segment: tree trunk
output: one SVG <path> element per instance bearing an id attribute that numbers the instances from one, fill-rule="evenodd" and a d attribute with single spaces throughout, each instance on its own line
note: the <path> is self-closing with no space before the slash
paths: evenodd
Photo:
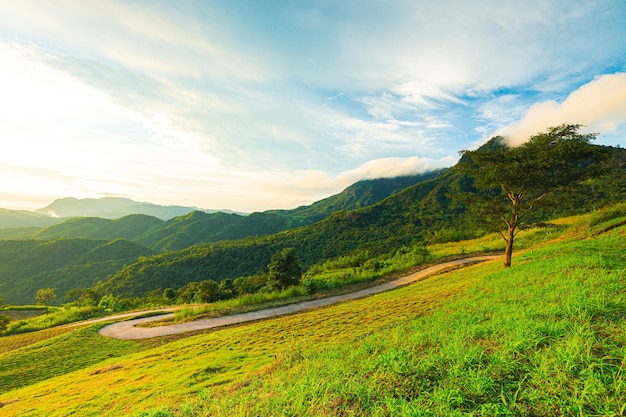
<path id="1" fill-rule="evenodd" d="M 515 230 L 514 228 L 509 228 L 507 237 L 506 242 L 504 261 L 503 265 L 505 269 L 511 266 L 511 262 L 513 249 L 513 244 L 514 240 Z"/>

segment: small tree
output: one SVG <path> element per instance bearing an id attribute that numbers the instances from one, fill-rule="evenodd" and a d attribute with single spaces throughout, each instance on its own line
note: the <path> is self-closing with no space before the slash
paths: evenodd
<path id="1" fill-rule="evenodd" d="M 38 290 L 35 296 L 36 301 L 38 305 L 44 305 L 46 308 L 46 313 L 50 312 L 49 311 L 49 306 L 57 299 L 56 290 L 55 288 L 44 288 Z"/>
<path id="2" fill-rule="evenodd" d="M 495 139 L 487 145 L 474 151 L 461 151 L 463 156 L 458 166 L 461 171 L 474 179 L 475 193 L 464 193 L 460 196 L 468 205 L 470 214 L 478 221 L 500 234 L 505 242 L 504 268 L 511 266 L 514 238 L 523 220 L 534 209 L 549 195 L 588 178 L 599 172 L 595 168 L 602 155 L 598 147 L 591 146 L 589 142 L 597 136 L 593 133 L 579 134 L 580 125 L 568 125 L 564 124 L 533 136 L 525 143 L 517 147 L 508 147 L 500 140 Z"/>
<path id="3" fill-rule="evenodd" d="M 4 315 L 0 315 L 0 333 L 4 333 L 6 330 L 10 321 L 10 319 L 9 317 Z"/>
<path id="4" fill-rule="evenodd" d="M 267 287 L 271 289 L 283 289 L 289 286 L 298 285 L 302 276 L 302 271 L 295 253 L 295 248 L 287 248 L 274 254 L 268 267 L 268 276 Z"/>
<path id="5" fill-rule="evenodd" d="M 170 304 L 174 303 L 176 296 L 176 291 L 172 288 L 166 288 L 163 292 L 163 299 L 169 304 Z"/>

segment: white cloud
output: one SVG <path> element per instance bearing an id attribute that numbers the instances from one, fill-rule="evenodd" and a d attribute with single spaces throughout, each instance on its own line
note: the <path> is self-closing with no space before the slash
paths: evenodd
<path id="1" fill-rule="evenodd" d="M 531 107 L 522 119 L 517 123 L 498 130 L 496 134 L 507 137 L 512 144 L 520 144 L 527 140 L 530 136 L 542 131 L 549 127 L 564 124 L 581 124 L 585 126 L 584 131 L 604 133 L 610 133 L 615 131 L 626 124 L 626 73 L 618 73 L 601 76 L 575 90 L 562 102 L 551 100 L 535 104 Z"/>

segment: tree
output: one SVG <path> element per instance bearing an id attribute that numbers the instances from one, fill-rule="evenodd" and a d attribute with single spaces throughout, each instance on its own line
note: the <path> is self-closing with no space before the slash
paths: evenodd
<path id="1" fill-rule="evenodd" d="M 55 288 L 45 288 L 37 290 L 35 297 L 37 304 L 46 306 L 46 313 L 50 312 L 49 311 L 49 306 L 57 299 L 56 290 Z"/>
<path id="2" fill-rule="evenodd" d="M 4 315 L 0 315 L 0 333 L 1 333 L 5 332 L 10 322 L 10 318 L 9 317 Z"/>
<path id="3" fill-rule="evenodd" d="M 270 264 L 268 266 L 268 276 L 267 287 L 272 290 L 279 289 L 283 289 L 289 286 L 298 285 L 302 276 L 302 270 L 296 256 L 295 248 L 288 248 L 281 251 L 278 251 L 272 256 Z"/>
<path id="4" fill-rule="evenodd" d="M 170 304 L 174 303 L 176 296 L 176 291 L 172 288 L 166 288 L 163 292 L 163 299 L 169 304 Z"/>
<path id="5" fill-rule="evenodd" d="M 460 198 L 466 202 L 470 213 L 475 219 L 498 233 L 505 240 L 504 268 L 510 267 L 513 249 L 514 237 L 528 214 L 545 201 L 547 196 L 600 173 L 598 163 L 602 158 L 603 152 L 589 143 L 598 135 L 594 133 L 584 134 L 579 133 L 581 124 L 569 125 L 565 124 L 560 126 L 548 128 L 546 132 L 531 136 L 528 141 L 517 147 L 508 147 L 501 138 L 495 138 L 484 146 L 474 151 L 461 151 L 462 157 L 458 166 L 461 172 L 466 174 L 473 179 L 474 192 L 461 194 Z"/>

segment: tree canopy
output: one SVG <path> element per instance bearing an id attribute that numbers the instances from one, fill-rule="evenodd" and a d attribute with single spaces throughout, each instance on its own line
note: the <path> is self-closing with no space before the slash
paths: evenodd
<path id="1" fill-rule="evenodd" d="M 583 134 L 579 132 L 582 126 L 578 124 L 563 124 L 532 136 L 522 145 L 515 147 L 507 146 L 502 138 L 494 138 L 484 146 L 474 151 L 462 151 L 462 158 L 458 169 L 473 179 L 474 193 L 463 193 L 461 197 L 466 201 L 474 219 L 499 233 L 506 243 L 504 265 L 505 269 L 511 265 L 514 238 L 520 226 L 530 212 L 543 202 L 547 196 L 599 173 L 597 162 L 602 159 L 602 151 L 589 143 L 598 135 L 594 133 Z"/>
<path id="2" fill-rule="evenodd" d="M 57 296 L 55 288 L 44 288 L 38 290 L 35 296 L 37 303 L 46 307 L 46 310 L 48 310 L 49 306 L 56 300 Z"/>
<path id="3" fill-rule="evenodd" d="M 268 277 L 267 286 L 272 289 L 283 289 L 289 286 L 298 285 L 302 276 L 302 270 L 296 256 L 295 248 L 288 248 L 277 252 L 272 256 L 270 264 L 268 266 Z"/>

